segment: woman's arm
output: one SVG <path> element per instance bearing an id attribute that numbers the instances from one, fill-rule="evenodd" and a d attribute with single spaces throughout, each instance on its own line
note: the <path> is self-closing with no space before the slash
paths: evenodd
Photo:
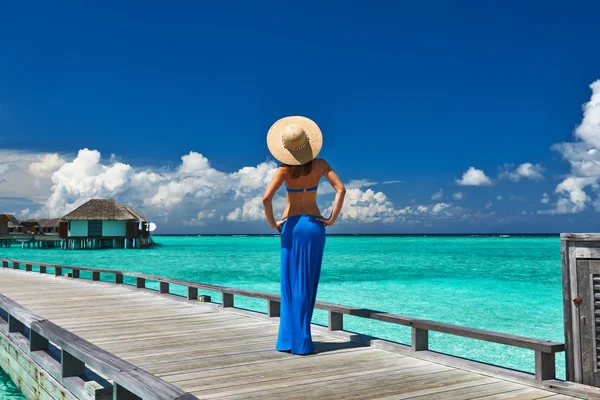
<path id="1" fill-rule="evenodd" d="M 322 161 L 325 162 L 323 174 L 332 186 L 336 192 L 331 216 L 327 219 L 317 219 L 325 223 L 326 227 L 334 224 L 342 208 L 346 190 L 341 180 L 325 160 Z"/>
<path id="2" fill-rule="evenodd" d="M 263 196 L 263 205 L 267 221 L 272 228 L 280 228 L 274 217 L 272 201 L 274 196 L 277 191 L 281 186 L 285 180 L 285 176 L 286 170 L 284 167 L 279 167 L 276 171 L 271 181 L 267 187 Z"/>

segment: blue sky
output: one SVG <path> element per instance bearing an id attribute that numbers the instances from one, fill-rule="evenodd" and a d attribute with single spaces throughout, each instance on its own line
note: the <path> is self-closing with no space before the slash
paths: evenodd
<path id="1" fill-rule="evenodd" d="M 138 206 L 167 232 L 264 232 L 269 230 L 257 217 L 255 200 L 272 162 L 264 138 L 271 123 L 285 115 L 305 115 L 317 121 L 324 133 L 323 155 L 346 182 L 354 181 L 355 190 L 344 219 L 333 230 L 344 232 L 543 232 L 596 231 L 598 174 L 575 170 L 578 155 L 550 148 L 557 143 L 586 141 L 588 149 L 595 148 L 595 139 L 572 134 L 583 118 L 582 106 L 591 100 L 590 84 L 600 78 L 600 58 L 597 21 L 600 3 L 585 0 L 568 6 L 563 2 L 386 2 L 176 2 L 110 2 L 8 3 L 0 8 L 0 210 L 31 216 L 61 212 L 64 205 L 76 205 L 90 197 L 113 196 Z M 490 185 L 461 185 L 456 182 L 472 166 L 490 178 Z M 164 207 L 147 199 L 172 191 L 175 181 L 182 202 Z M 73 166 L 79 151 L 86 148 L 101 153 L 98 163 Z M 206 159 L 210 166 L 183 173 L 181 157 L 197 151 L 188 161 Z M 240 186 L 232 193 L 209 179 L 218 172 Z M 232 175 L 244 167 L 254 167 L 251 185 Z M 528 176 L 515 172 L 518 165 L 531 163 Z M 558 191 L 556 187 L 570 177 L 575 178 Z M 321 197 L 324 211 L 332 197 Z M 69 174 L 69 165 L 86 175 Z M 154 180 L 141 173 L 161 175 Z M 145 189 L 130 190 L 137 183 Z M 549 201 L 540 203 L 545 192 Z"/>

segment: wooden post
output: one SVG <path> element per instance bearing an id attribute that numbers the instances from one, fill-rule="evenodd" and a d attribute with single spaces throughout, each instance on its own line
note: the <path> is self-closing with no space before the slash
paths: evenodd
<path id="1" fill-rule="evenodd" d="M 100 279 L 100 272 L 94 271 L 92 271 L 92 281 L 99 281 Z"/>
<path id="2" fill-rule="evenodd" d="M 187 289 L 187 299 L 190 300 L 198 300 L 198 288 L 189 286 Z"/>
<path id="3" fill-rule="evenodd" d="M 55 276 L 62 276 L 62 268 L 60 267 L 55 266 Z"/>
<path id="4" fill-rule="evenodd" d="M 234 295 L 230 293 L 228 293 L 222 292 L 222 307 L 234 307 Z"/>
<path id="5" fill-rule="evenodd" d="M 145 288 L 146 286 L 146 282 L 145 278 L 141 277 L 136 277 L 136 288 Z"/>
<path id="6" fill-rule="evenodd" d="M 123 274 L 121 273 L 115 273 L 115 284 L 123 284 Z"/>
<path id="7" fill-rule="evenodd" d="M 32 266 L 31 264 L 27 264 L 25 265 L 25 269 L 27 272 L 31 272 L 32 270 Z"/>
<path id="8" fill-rule="evenodd" d="M 72 277 L 75 278 L 80 278 L 80 270 L 78 269 L 72 269 Z"/>
<path id="9" fill-rule="evenodd" d="M 113 400 L 139 400 L 140 398 L 115 382 L 113 386 Z"/>
<path id="10" fill-rule="evenodd" d="M 268 300 L 268 316 L 271 317 L 279 317 L 280 315 L 280 309 L 281 303 L 278 301 L 272 300 Z"/>
<path id="11" fill-rule="evenodd" d="M 547 353 L 536 350 L 535 355 L 535 380 L 539 381 L 555 379 L 555 353 Z"/>
<path id="12" fill-rule="evenodd" d="M 75 377 L 84 375 L 85 371 L 85 364 L 80 360 L 66 351 L 61 348 L 61 374 L 62 378 Z"/>
<path id="13" fill-rule="evenodd" d="M 428 350 L 428 330 L 419 328 L 412 327 L 412 351 L 421 351 Z"/>
<path id="14" fill-rule="evenodd" d="M 9 314 L 8 317 L 8 329 L 9 333 L 23 333 L 24 331 L 24 324 L 13 316 Z"/>
<path id="15" fill-rule="evenodd" d="M 47 267 L 44 265 L 40 265 L 39 268 L 39 273 L 41 274 L 45 274 L 47 271 Z"/>
<path id="16" fill-rule="evenodd" d="M 328 314 L 328 327 L 329 331 L 342 330 L 343 330 L 343 314 L 331 311 L 329 311 Z"/>
<path id="17" fill-rule="evenodd" d="M 49 341 L 34 330 L 30 330 L 30 351 L 34 351 L 47 350 L 49 347 Z"/>
<path id="18" fill-rule="evenodd" d="M 159 292 L 162 293 L 169 293 L 169 284 L 168 282 L 160 281 L 159 284 Z"/>

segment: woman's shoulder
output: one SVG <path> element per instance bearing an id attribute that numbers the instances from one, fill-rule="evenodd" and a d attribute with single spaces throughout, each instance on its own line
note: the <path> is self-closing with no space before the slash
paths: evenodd
<path id="1" fill-rule="evenodd" d="M 315 160 L 314 160 L 317 164 L 318 167 L 324 171 L 331 169 L 331 168 L 328 162 L 323 158 L 315 158 Z"/>

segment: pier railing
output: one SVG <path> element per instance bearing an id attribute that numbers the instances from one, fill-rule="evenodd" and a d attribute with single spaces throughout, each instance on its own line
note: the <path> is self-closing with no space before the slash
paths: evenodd
<path id="1" fill-rule="evenodd" d="M 533 350 L 535 357 L 535 379 L 539 381 L 556 379 L 555 353 L 565 352 L 565 345 L 561 343 L 491 331 L 472 328 L 415 318 L 375 310 L 335 304 L 324 302 L 316 302 L 315 308 L 328 311 L 328 329 L 332 331 L 343 330 L 343 316 L 348 315 L 411 327 L 412 331 L 412 338 L 411 349 L 415 351 L 426 351 L 429 347 L 429 331 L 432 331 L 520 348 Z M 234 307 L 234 296 L 240 296 L 267 300 L 267 316 L 272 317 L 279 317 L 280 303 L 280 295 L 181 280 L 158 276 L 126 271 L 70 266 L 6 259 L 0 259 L 3 268 L 21 269 L 22 265 L 26 271 L 32 271 L 34 265 L 39 267 L 39 273 L 47 273 L 49 268 L 53 268 L 55 276 L 61 276 L 67 271 L 71 271 L 69 276 L 73 278 L 80 278 L 80 271 L 87 271 L 91 273 L 93 281 L 100 281 L 100 273 L 110 274 L 114 276 L 113 283 L 123 285 L 125 276 L 135 278 L 135 286 L 139 289 L 146 289 L 146 281 L 153 281 L 158 282 L 158 293 L 178 296 L 170 292 L 170 285 L 178 285 L 187 288 L 186 300 L 197 301 L 199 289 L 220 293 L 222 297 L 221 305 L 225 308 Z"/>
<path id="2" fill-rule="evenodd" d="M 0 307 L 6 315 L 0 314 L 0 329 L 8 334 L 19 348 L 46 371 L 64 387 L 79 398 L 84 398 L 86 367 L 106 378 L 113 381 L 113 398 L 126 400 L 138 398 L 160 400 L 192 400 L 196 397 L 165 381 L 107 352 L 76 335 L 33 313 L 0 293 Z M 60 357 L 54 357 L 50 349 L 51 344 L 60 352 Z"/>

